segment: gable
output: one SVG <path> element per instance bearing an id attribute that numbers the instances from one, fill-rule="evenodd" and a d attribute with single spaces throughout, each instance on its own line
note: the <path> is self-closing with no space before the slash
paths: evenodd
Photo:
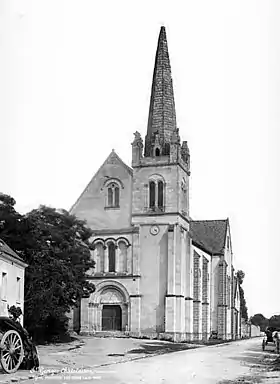
<path id="1" fill-rule="evenodd" d="M 86 220 L 88 225 L 93 229 L 116 229 L 130 226 L 131 206 L 131 195 L 132 169 L 125 164 L 113 150 L 90 181 L 84 191 L 70 210 L 70 214 L 74 214 L 81 219 Z M 118 202 L 118 204 L 112 204 L 112 202 Z"/>
<path id="2" fill-rule="evenodd" d="M 190 221 L 190 235 L 194 244 L 201 248 L 207 252 L 213 255 L 222 254 L 225 246 L 226 237 L 228 224 L 228 220 L 206 220 L 202 221 Z"/>

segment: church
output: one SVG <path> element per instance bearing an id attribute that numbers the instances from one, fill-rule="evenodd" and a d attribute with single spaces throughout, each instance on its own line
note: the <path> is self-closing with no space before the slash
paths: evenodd
<path id="1" fill-rule="evenodd" d="M 88 272 L 88 278 L 97 288 L 89 298 L 82 299 L 80 305 L 72 314 L 72 325 L 77 332 L 88 335 L 107 332 L 177 341 L 207 340 L 211 337 L 222 339 L 236 339 L 240 337 L 241 318 L 239 288 L 234 268 L 229 219 L 194 221 L 190 216 L 189 197 L 190 153 L 187 141 L 181 141 L 177 124 L 170 62 L 165 27 L 161 27 L 158 40 L 152 84 L 147 129 L 144 141 L 139 132 L 135 132 L 132 144 L 132 160 L 131 167 L 124 163 L 113 149 L 69 212 L 84 220 L 93 231 L 92 242 L 93 246 L 92 257 L 96 263 L 94 269 Z"/>

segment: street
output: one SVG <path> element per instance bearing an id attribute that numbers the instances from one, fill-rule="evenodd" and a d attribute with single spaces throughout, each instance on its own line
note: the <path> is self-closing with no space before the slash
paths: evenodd
<path id="1" fill-rule="evenodd" d="M 274 359 L 276 356 L 272 348 L 263 352 L 261 349 L 261 338 L 256 338 L 247 340 L 238 341 L 227 344 L 213 346 L 193 349 L 144 358 L 142 357 L 137 360 L 122 362 L 118 361 L 115 363 L 102 366 L 83 369 L 79 368 L 72 369 L 68 366 L 63 373 L 52 376 L 25 381 L 26 384 L 37 382 L 44 384 L 67 383 L 75 384 L 100 382 L 105 384 L 109 383 L 120 384 L 148 383 L 155 384 L 159 383 L 172 384 L 191 383 L 208 384 L 217 383 L 226 384 L 242 382 L 247 383 L 279 383 L 280 379 L 279 372 L 265 372 L 267 368 L 264 363 L 265 360 Z"/>

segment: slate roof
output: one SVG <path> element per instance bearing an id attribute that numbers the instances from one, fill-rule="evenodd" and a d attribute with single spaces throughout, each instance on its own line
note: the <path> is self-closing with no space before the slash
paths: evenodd
<path id="1" fill-rule="evenodd" d="M 162 137 L 168 131 L 172 133 L 177 129 L 173 87 L 170 62 L 167 41 L 165 26 L 161 26 L 160 32 L 158 40 L 153 77 L 148 121 L 147 136 L 151 137 L 157 130 Z"/>
<path id="2" fill-rule="evenodd" d="M 22 262 L 23 262 L 23 259 L 8 246 L 0 237 L 0 253 L 2 252 Z"/>
<path id="3" fill-rule="evenodd" d="M 224 220 L 214 220 L 192 221 L 190 223 L 190 233 L 193 243 L 207 252 L 211 254 L 219 254 L 223 253 L 223 248 L 225 247 L 226 235 L 228 223 L 228 219 Z"/>

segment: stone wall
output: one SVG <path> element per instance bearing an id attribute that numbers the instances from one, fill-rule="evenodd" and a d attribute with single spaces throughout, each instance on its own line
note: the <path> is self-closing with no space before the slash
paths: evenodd
<path id="1" fill-rule="evenodd" d="M 251 324 L 250 337 L 257 337 L 261 336 L 261 332 L 260 327 L 255 325 Z"/>
<path id="2" fill-rule="evenodd" d="M 132 170 L 124 164 L 114 152 L 112 152 L 90 182 L 70 211 L 71 214 L 75 214 L 79 218 L 87 221 L 87 225 L 96 230 L 112 228 L 127 228 L 131 226 L 131 207 L 132 201 L 131 197 L 132 179 Z M 119 185 L 119 207 L 108 207 L 108 191 L 107 184 L 111 181 Z"/>
<path id="3" fill-rule="evenodd" d="M 219 281 L 218 288 L 219 286 L 218 297 L 218 338 L 222 339 L 226 339 L 227 335 L 227 331 L 226 327 L 227 323 L 227 305 L 226 301 L 227 297 L 226 293 L 227 273 L 227 265 L 225 261 L 224 260 L 219 262 Z"/>
<path id="4" fill-rule="evenodd" d="M 209 303 L 209 281 L 208 264 L 208 260 L 204 257 L 203 256 L 202 263 L 202 336 L 203 340 L 207 340 L 209 337 Z"/>
<path id="5" fill-rule="evenodd" d="M 201 258 L 199 254 L 195 251 L 194 250 L 193 263 L 194 276 L 193 283 L 193 336 L 194 340 L 198 340 L 202 338 L 202 311 L 201 298 L 202 294 L 201 279 Z"/>

